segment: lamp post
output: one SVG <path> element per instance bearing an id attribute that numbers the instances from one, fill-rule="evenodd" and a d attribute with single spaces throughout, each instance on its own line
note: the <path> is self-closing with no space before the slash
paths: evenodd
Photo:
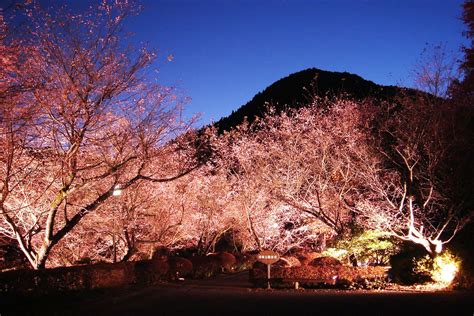
<path id="1" fill-rule="evenodd" d="M 115 263 L 117 262 L 116 243 L 116 236 L 115 217 L 115 206 L 113 209 L 113 230 L 112 234 L 113 248 L 113 263 Z M 116 197 L 120 196 L 122 194 L 122 190 L 120 185 L 116 185 L 114 188 L 112 195 Z"/>

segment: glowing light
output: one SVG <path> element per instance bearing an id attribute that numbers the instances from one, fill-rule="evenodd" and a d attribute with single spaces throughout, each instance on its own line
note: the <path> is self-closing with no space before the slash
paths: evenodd
<path id="1" fill-rule="evenodd" d="M 459 270 L 459 261 L 453 256 L 448 254 L 446 255 L 437 256 L 434 260 L 434 264 L 433 268 L 432 275 L 433 280 L 437 282 L 447 286 L 453 281 L 456 275 Z"/>
<path id="2" fill-rule="evenodd" d="M 112 194 L 114 195 L 112 196 L 120 196 L 122 194 L 122 190 L 120 186 L 121 185 L 116 185 Z"/>

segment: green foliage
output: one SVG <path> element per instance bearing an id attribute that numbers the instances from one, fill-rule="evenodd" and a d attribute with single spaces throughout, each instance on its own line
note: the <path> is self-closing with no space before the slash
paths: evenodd
<path id="1" fill-rule="evenodd" d="M 457 273 L 459 269 L 460 263 L 460 259 L 448 251 L 446 251 L 441 254 L 434 257 L 427 255 L 419 259 L 414 262 L 414 272 L 418 274 L 423 275 L 430 278 L 434 281 L 442 284 L 449 285 L 453 280 Z"/>
<path id="2" fill-rule="evenodd" d="M 336 246 L 333 248 L 328 248 L 323 254 L 323 255 L 335 257 L 342 261 L 349 261 L 351 256 L 355 257 L 359 263 L 365 263 L 369 265 L 387 265 L 389 261 L 390 256 L 394 254 L 398 249 L 397 243 L 386 233 L 375 230 L 366 230 L 361 233 L 356 235 L 349 239 L 343 239 L 337 242 Z"/>
<path id="3" fill-rule="evenodd" d="M 425 274 L 429 274 L 433 268 L 433 259 L 428 255 L 418 259 L 415 258 L 413 259 L 414 263 L 414 267 L 413 269 L 415 273 Z"/>

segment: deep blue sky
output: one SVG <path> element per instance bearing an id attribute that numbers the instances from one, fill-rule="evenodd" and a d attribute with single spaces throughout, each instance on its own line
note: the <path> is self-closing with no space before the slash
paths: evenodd
<path id="1" fill-rule="evenodd" d="M 456 54 L 464 40 L 461 34 L 465 27 L 460 20 L 462 0 L 341 0 L 285 1 L 281 0 L 265 1 L 221 0 L 145 0 L 143 13 L 133 20 L 132 29 L 140 40 L 149 42 L 163 55 L 158 79 L 163 83 L 176 85 L 192 99 L 188 106 L 187 113 L 202 112 L 202 125 L 229 114 L 273 82 L 293 72 L 312 67 L 335 71 L 348 71 L 380 84 L 395 84 L 412 86 L 414 69 L 426 44 L 444 44 Z M 173 54 L 174 60 L 168 63 L 163 61 L 168 54 Z"/>
<path id="2" fill-rule="evenodd" d="M 164 84 L 177 86 L 183 94 L 191 98 L 186 110 L 187 114 L 201 112 L 202 116 L 201 124 L 206 124 L 228 114 L 247 102 L 257 93 L 275 81 L 291 73 L 312 67 L 333 71 L 348 71 L 380 84 L 412 86 L 414 69 L 426 44 L 445 44 L 448 51 L 459 52 L 459 48 L 465 41 L 461 34 L 465 27 L 460 19 L 462 0 L 252 0 L 142 0 L 144 11 L 129 21 L 129 29 L 136 35 L 136 39 L 157 49 L 160 55 L 158 81 Z M 173 61 L 167 63 L 166 58 L 171 53 L 174 57 Z M 75 6 L 80 3 L 70 0 Z"/>

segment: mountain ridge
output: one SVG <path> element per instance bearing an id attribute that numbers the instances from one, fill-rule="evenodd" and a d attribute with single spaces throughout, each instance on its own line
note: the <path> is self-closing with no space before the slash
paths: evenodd
<path id="1" fill-rule="evenodd" d="M 270 104 L 275 107 L 277 114 L 289 108 L 298 108 L 307 105 L 315 95 L 320 96 L 333 96 L 344 95 L 349 98 L 354 99 L 363 99 L 369 97 L 373 97 L 379 99 L 391 99 L 401 92 L 414 89 L 403 88 L 396 86 L 389 86 L 379 85 L 358 75 L 345 72 L 334 72 L 323 70 L 316 68 L 310 68 L 290 74 L 276 81 L 262 91 L 257 93 L 251 100 L 234 111 L 228 116 L 222 118 L 213 124 L 217 128 L 219 132 L 228 131 L 237 126 L 246 120 L 250 123 L 254 121 L 256 117 L 261 117 L 266 114 L 267 104 Z"/>

